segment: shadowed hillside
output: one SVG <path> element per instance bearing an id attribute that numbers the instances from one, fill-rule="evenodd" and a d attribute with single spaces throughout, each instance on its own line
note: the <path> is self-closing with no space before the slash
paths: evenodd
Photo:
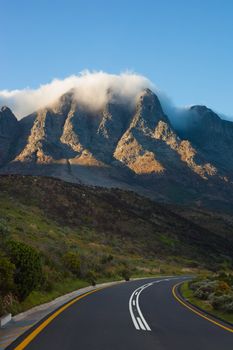
<path id="1" fill-rule="evenodd" d="M 140 276 L 162 274 L 197 273 L 204 270 L 218 270 L 231 268 L 233 255 L 233 232 L 230 216 L 192 209 L 162 205 L 129 191 L 92 187 L 68 183 L 53 178 L 10 175 L 0 177 L 0 276 L 5 282 L 0 287 L 0 314 L 7 312 L 17 313 L 90 283 L 94 284 L 98 280 L 128 279 L 131 275 Z"/>
<path id="2" fill-rule="evenodd" d="M 2 222 L 9 227 L 9 234 L 36 247 L 47 255 L 59 261 L 59 256 L 66 250 L 79 249 L 79 246 L 92 247 L 96 246 L 98 251 L 110 249 L 113 254 L 173 261 L 173 259 L 181 263 L 187 260 L 192 260 L 201 265 L 213 265 L 233 256 L 232 227 L 229 226 L 229 234 L 224 237 L 215 233 L 211 226 L 211 220 L 209 220 L 209 226 L 201 227 L 190 218 L 183 217 L 166 206 L 158 204 L 132 192 L 115 189 L 107 189 L 70 184 L 56 179 L 41 177 L 17 176 L 1 176 L 0 181 L 1 200 L 0 217 Z"/>

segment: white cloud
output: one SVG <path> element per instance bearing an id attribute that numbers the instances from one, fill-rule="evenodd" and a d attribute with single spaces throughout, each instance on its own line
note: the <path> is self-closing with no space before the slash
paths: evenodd
<path id="1" fill-rule="evenodd" d="M 146 88 L 152 89 L 157 95 L 161 103 L 163 109 L 165 113 L 169 118 L 174 127 L 178 129 L 188 126 L 189 107 L 180 108 L 175 106 L 170 98 L 166 94 L 162 92 L 147 78 L 138 74 L 130 72 L 125 72 L 118 75 L 106 73 L 102 71 L 96 72 L 91 72 L 87 70 L 77 75 L 73 75 L 63 79 L 53 79 L 50 83 L 42 85 L 36 89 L 27 88 L 20 90 L 4 90 L 0 91 L 0 106 L 3 105 L 10 107 L 17 117 L 19 119 L 37 110 L 53 103 L 63 94 L 72 89 L 76 91 L 77 102 L 93 110 L 97 110 L 105 104 L 108 98 L 108 92 L 109 90 L 119 98 L 124 101 L 129 105 L 134 105 L 137 94 Z M 222 119 L 233 120 L 231 117 L 221 116 Z"/>
<path id="2" fill-rule="evenodd" d="M 20 90 L 14 90 L 10 91 L 6 90 L 0 91 L 0 105 L 6 105 L 11 108 L 19 119 L 37 110 L 53 103 L 63 94 L 72 89 L 76 90 L 77 101 L 93 109 L 99 109 L 106 101 L 109 89 L 120 98 L 124 99 L 126 102 L 133 103 L 137 94 L 145 88 L 153 88 L 153 84 L 145 77 L 134 73 L 126 72 L 119 75 L 109 74 L 102 72 L 94 72 L 84 71 L 77 75 L 72 75 L 62 80 L 56 79 L 49 83 L 41 86 L 36 89 L 32 89 L 28 88 Z"/>

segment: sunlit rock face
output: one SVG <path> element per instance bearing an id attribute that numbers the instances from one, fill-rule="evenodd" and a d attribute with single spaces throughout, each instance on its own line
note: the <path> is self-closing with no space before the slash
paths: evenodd
<path id="1" fill-rule="evenodd" d="M 62 96 L 55 103 L 28 116 L 18 121 L 8 107 L 3 107 L 0 112 L 0 170 L 2 174 L 13 173 L 53 176 L 61 178 L 67 181 L 110 187 L 121 187 L 140 192 L 162 201 L 202 203 L 207 204 L 218 201 L 231 202 L 228 195 L 233 192 L 233 123 L 222 120 L 219 116 L 205 106 L 195 106 L 191 107 L 187 116 L 185 127 L 175 130 L 170 121 L 169 116 L 165 115 L 158 98 L 151 90 L 145 89 L 138 94 L 134 103 L 129 105 L 110 90 L 107 94 L 108 98 L 103 107 L 94 110 L 77 102 L 76 93 L 73 89 Z"/>

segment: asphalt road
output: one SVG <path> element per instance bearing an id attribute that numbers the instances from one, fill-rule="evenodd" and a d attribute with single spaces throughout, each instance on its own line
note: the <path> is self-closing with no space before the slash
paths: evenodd
<path id="1" fill-rule="evenodd" d="M 94 350 L 177 350 L 233 350 L 233 334 L 202 318 L 180 304 L 174 297 L 172 293 L 172 287 L 183 279 L 179 278 L 164 279 L 160 278 L 128 282 L 100 290 L 79 300 L 62 312 L 37 335 L 26 347 L 27 350 L 73 350 L 77 349 Z M 25 336 L 17 340 L 15 344 L 11 345 L 8 349 L 23 350 L 22 342 Z"/>

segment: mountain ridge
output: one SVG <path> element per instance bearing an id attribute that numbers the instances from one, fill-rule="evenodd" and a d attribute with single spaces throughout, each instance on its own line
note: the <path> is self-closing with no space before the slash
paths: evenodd
<path id="1" fill-rule="evenodd" d="M 158 97 L 149 89 L 144 89 L 138 94 L 134 108 L 126 104 L 111 91 L 108 91 L 108 99 L 104 106 L 98 110 L 92 110 L 78 103 L 73 90 L 63 95 L 52 105 L 31 114 L 18 121 L 12 119 L 12 126 L 5 134 L 1 133 L 4 127 L 3 116 L 11 113 L 9 109 L 1 110 L 0 118 L 0 150 L 5 150 L 0 153 L 0 174 L 9 174 L 48 175 L 72 182 L 111 187 L 118 187 L 133 190 L 161 201 L 190 203 L 198 205 L 232 209 L 233 203 L 228 194 L 233 193 L 233 123 L 224 121 L 211 110 L 204 106 L 191 106 L 187 120 L 188 126 L 177 130 L 163 110 Z"/>

